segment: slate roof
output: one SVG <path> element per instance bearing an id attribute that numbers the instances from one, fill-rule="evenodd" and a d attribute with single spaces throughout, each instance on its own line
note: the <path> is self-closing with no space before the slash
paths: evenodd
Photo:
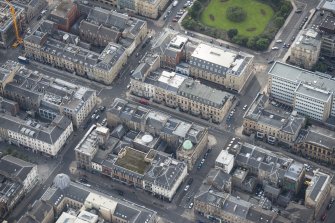
<path id="1" fill-rule="evenodd" d="M 149 170 L 146 173 L 144 177 L 145 180 L 153 183 L 153 185 L 158 185 L 162 187 L 170 189 L 174 186 L 176 182 L 180 177 L 182 173 L 187 167 L 185 163 L 184 162 L 173 159 L 172 159 L 163 153 L 158 152 L 155 157 L 154 160 L 151 165 Z"/>
<path id="2" fill-rule="evenodd" d="M 17 178 L 22 182 L 25 180 L 27 176 L 30 172 L 36 165 L 33 164 L 22 160 L 17 158 L 10 155 L 5 155 L 0 161 L 0 173 L 1 173 L 9 178 Z"/>
<path id="3" fill-rule="evenodd" d="M 22 134 L 28 134 L 34 132 L 34 134 L 28 137 L 31 137 L 49 144 L 53 144 L 57 141 L 64 131 L 69 125 L 73 125 L 70 119 L 64 116 L 56 116 L 55 121 L 50 124 L 49 127 L 45 128 L 34 127 L 28 124 L 28 122 L 18 118 L 19 117 L 10 116 L 6 114 L 2 114 L 0 117 L 0 128 L 8 129 L 8 130 L 21 133 Z"/>

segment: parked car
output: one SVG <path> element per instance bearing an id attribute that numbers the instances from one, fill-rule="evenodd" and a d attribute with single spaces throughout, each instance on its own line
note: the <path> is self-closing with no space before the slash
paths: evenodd
<path id="1" fill-rule="evenodd" d="M 278 50 L 280 48 L 276 47 L 272 47 L 272 50 Z"/>
<path id="2" fill-rule="evenodd" d="M 246 110 L 248 106 L 249 105 L 244 105 L 243 108 L 243 110 Z"/>
<path id="3" fill-rule="evenodd" d="M 191 185 L 186 185 L 184 189 L 184 191 L 188 191 L 188 190 L 190 186 Z"/>
<path id="4" fill-rule="evenodd" d="M 325 221 L 327 217 L 327 213 L 326 212 L 321 216 L 320 220 L 321 218 L 321 221 Z"/>
<path id="5" fill-rule="evenodd" d="M 189 204 L 189 209 L 192 209 L 193 207 L 193 202 Z"/>

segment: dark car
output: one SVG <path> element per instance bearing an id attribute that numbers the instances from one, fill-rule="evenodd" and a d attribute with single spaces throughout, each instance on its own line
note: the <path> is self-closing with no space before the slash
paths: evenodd
<path id="1" fill-rule="evenodd" d="M 42 16 L 43 15 L 39 15 L 37 18 L 37 20 L 41 20 Z"/>
<path id="2" fill-rule="evenodd" d="M 193 178 L 190 178 L 188 181 L 188 185 L 191 185 L 193 181 Z"/>

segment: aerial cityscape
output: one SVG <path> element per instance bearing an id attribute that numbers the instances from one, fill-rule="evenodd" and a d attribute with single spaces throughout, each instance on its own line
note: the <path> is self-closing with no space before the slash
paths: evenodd
<path id="1" fill-rule="evenodd" d="M 335 223 L 335 0 L 0 0 L 0 222 L 5 223 L 298 223 Z"/>

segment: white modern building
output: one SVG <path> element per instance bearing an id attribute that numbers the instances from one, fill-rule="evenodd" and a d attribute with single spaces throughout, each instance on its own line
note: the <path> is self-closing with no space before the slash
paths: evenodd
<path id="1" fill-rule="evenodd" d="M 335 80 L 329 75 L 322 73 L 305 70 L 295 66 L 279 62 L 275 62 L 269 72 L 268 91 L 271 97 L 285 104 L 292 106 L 299 113 L 319 121 L 326 121 L 331 116 L 335 116 L 335 99 L 334 95 L 335 89 Z"/>
<path id="2" fill-rule="evenodd" d="M 229 174 L 233 168 L 234 164 L 234 155 L 230 154 L 227 150 L 222 150 L 215 161 L 215 167 L 221 168 L 224 172 Z"/>

